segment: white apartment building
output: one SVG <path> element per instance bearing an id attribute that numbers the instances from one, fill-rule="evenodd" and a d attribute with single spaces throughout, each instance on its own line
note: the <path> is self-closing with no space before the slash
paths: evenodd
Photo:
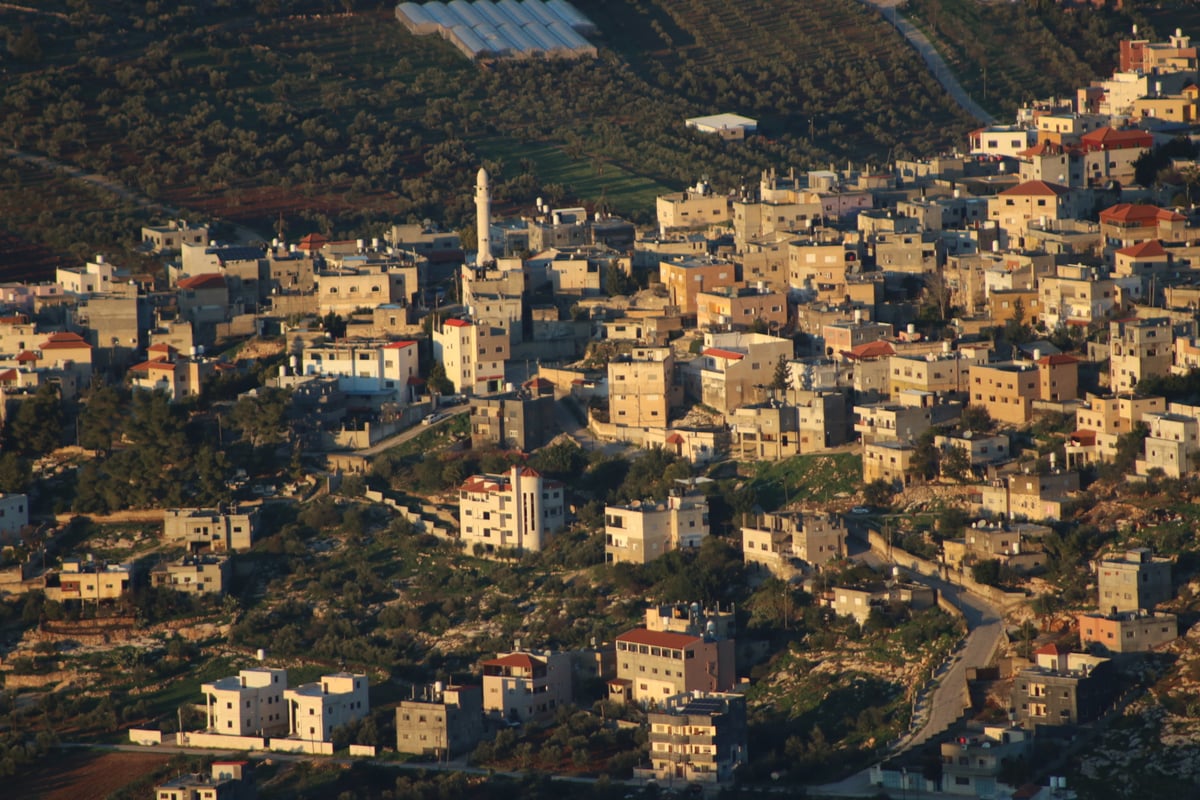
<path id="1" fill-rule="evenodd" d="M 471 553 L 478 544 L 484 554 L 502 550 L 539 551 L 546 545 L 550 536 L 565 526 L 565 491 L 561 483 L 544 479 L 538 472 L 528 467 L 514 466 L 508 475 L 476 475 L 467 479 L 460 488 L 460 539 L 464 549 Z"/>
<path id="2" fill-rule="evenodd" d="M 94 261 L 88 263 L 83 267 L 61 267 L 56 270 L 56 282 L 65 294 L 86 295 L 108 292 L 116 281 L 117 271 L 113 264 L 107 263 L 102 255 L 97 255 Z"/>
<path id="3" fill-rule="evenodd" d="M 504 366 L 510 354 L 509 334 L 505 329 L 466 319 L 446 319 L 440 329 L 433 330 L 433 348 L 434 358 L 441 363 L 456 392 L 480 394 L 501 391 L 505 381 Z"/>
<path id="4" fill-rule="evenodd" d="M 284 694 L 287 689 L 287 670 L 260 667 L 240 670 L 238 675 L 203 684 L 201 688 L 205 698 L 207 718 L 206 732 L 232 736 L 267 736 L 283 734 L 288 730 L 288 717 L 284 705 Z"/>
<path id="5" fill-rule="evenodd" d="M 289 737 L 312 741 L 330 741 L 336 728 L 364 717 L 369 712 L 368 681 L 366 674 L 340 673 L 322 676 L 319 681 L 284 690 L 283 696 L 287 709 L 287 728 Z"/>
<path id="6" fill-rule="evenodd" d="M 385 343 L 331 344 L 305 349 L 302 356 L 302 374 L 337 378 L 339 389 L 347 395 L 374 399 L 376 404 L 386 402 L 406 405 L 413 400 L 409 380 L 419 376 L 418 350 L 416 341 L 409 340 Z"/>
<path id="7" fill-rule="evenodd" d="M 708 505 L 704 495 L 698 492 L 672 491 L 664 503 L 638 502 L 627 505 L 610 505 L 605 508 L 606 562 L 644 564 L 672 550 L 698 547 L 709 532 Z"/>

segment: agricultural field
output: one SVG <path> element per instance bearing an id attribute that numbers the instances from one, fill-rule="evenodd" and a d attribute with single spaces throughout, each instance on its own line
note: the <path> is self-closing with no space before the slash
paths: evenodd
<path id="1" fill-rule="evenodd" d="M 12 797 L 35 798 L 42 800 L 107 800 L 120 789 L 141 782 L 143 778 L 162 777 L 164 768 L 172 761 L 171 756 L 152 753 L 104 753 L 81 751 L 75 753 L 61 754 L 50 760 L 45 760 L 35 769 L 7 783 L 5 792 L 11 792 Z M 146 786 L 144 792 L 148 793 L 152 787 Z"/>

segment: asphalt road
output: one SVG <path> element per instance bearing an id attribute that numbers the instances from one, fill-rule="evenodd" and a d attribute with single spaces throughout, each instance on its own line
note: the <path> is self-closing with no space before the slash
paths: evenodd
<path id="1" fill-rule="evenodd" d="M 885 19 L 892 24 L 919 54 L 934 77 L 950 95 L 966 112 L 985 125 L 991 125 L 996 119 L 974 101 L 960 83 L 926 36 L 903 16 L 899 12 L 897 7 L 902 4 L 902 0 L 859 0 L 866 5 L 878 9 Z"/>

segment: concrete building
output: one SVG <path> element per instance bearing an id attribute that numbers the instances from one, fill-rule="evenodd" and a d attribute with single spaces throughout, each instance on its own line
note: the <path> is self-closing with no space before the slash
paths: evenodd
<path id="1" fill-rule="evenodd" d="M 1069 726 L 1086 723 L 1098 718 L 1106 711 L 1114 696 L 1116 687 L 1115 672 L 1109 659 L 1062 651 L 1053 644 L 1037 650 L 1035 665 L 1020 671 L 1014 678 L 1011 699 L 1016 721 L 1031 729 L 1037 726 Z"/>
<path id="2" fill-rule="evenodd" d="M 159 391 L 164 393 L 172 403 L 200 396 L 208 379 L 216 373 L 218 366 L 215 361 L 200 356 L 184 357 L 174 353 L 169 345 L 155 345 L 147 350 L 147 360 L 129 367 L 128 373 L 131 388 L 146 391 Z"/>
<path id="3" fill-rule="evenodd" d="M 1032 417 L 1032 401 L 1039 398 L 1039 374 L 1036 366 L 1018 362 L 997 362 L 989 364 L 972 365 L 969 370 L 969 390 L 971 403 L 985 408 L 996 422 L 1018 426 L 1025 425 Z"/>
<path id="4" fill-rule="evenodd" d="M 1139 611 L 1113 611 L 1109 613 L 1078 613 L 1077 618 L 1081 647 L 1085 649 L 1096 646 L 1111 654 L 1121 654 L 1145 652 L 1178 638 L 1178 619 L 1173 613 Z"/>
<path id="5" fill-rule="evenodd" d="M 609 419 L 616 424 L 643 427 L 666 427 L 670 410 L 677 396 L 674 353 L 670 347 L 634 347 L 631 352 L 611 359 L 608 365 Z"/>
<path id="6" fill-rule="evenodd" d="M 29 523 L 29 505 L 27 495 L 20 493 L 0 493 L 0 544 L 7 543 L 15 543 L 20 540 L 20 535 Z"/>
<path id="7" fill-rule="evenodd" d="M 538 719 L 552 718 L 558 708 L 572 702 L 572 660 L 570 654 L 564 652 L 516 650 L 482 662 L 483 674 L 483 711 L 492 717 L 521 722 Z"/>
<path id="8" fill-rule="evenodd" d="M 419 378 L 418 343 L 412 339 L 385 343 L 375 342 L 357 342 L 325 343 L 319 346 L 305 347 L 301 355 L 301 375 L 337 378 L 339 390 L 344 394 L 350 409 L 377 410 L 385 403 L 407 405 L 414 400 L 413 381 Z M 447 368 L 447 377 L 454 380 Z"/>
<path id="9" fill-rule="evenodd" d="M 823 325 L 821 331 L 826 353 L 832 356 L 842 355 L 853 352 L 855 348 L 892 337 L 894 328 L 891 324 L 866 320 L 861 312 L 856 312 L 854 320 L 840 320 Z"/>
<path id="10" fill-rule="evenodd" d="M 415 257 L 405 259 L 385 254 L 344 255 L 336 266 L 331 260 L 327 268 L 314 270 L 314 281 L 319 315 L 333 313 L 348 316 L 359 309 L 371 309 L 384 304 L 407 306 L 418 289 L 419 275 L 424 265 Z"/>
<path id="11" fill-rule="evenodd" d="M 177 561 L 161 563 L 150 572 L 151 585 L 155 587 L 163 587 L 190 594 L 222 596 L 228 591 L 232 574 L 231 561 L 226 557 L 209 554 L 202 555 L 188 555 Z"/>
<path id="12" fill-rule="evenodd" d="M 565 493 L 562 483 L 546 480 L 532 468 L 513 466 L 509 475 L 476 475 L 467 479 L 459 489 L 460 525 L 460 540 L 466 552 L 472 552 L 478 544 L 481 552 L 490 554 L 500 550 L 539 551 L 546 545 L 550 537 L 565 525 Z"/>
<path id="13" fill-rule="evenodd" d="M 961 348 L 957 350 L 912 355 L 901 353 L 891 356 L 888 363 L 890 396 L 895 399 L 903 392 L 911 390 L 919 392 L 937 394 L 970 392 L 970 372 L 973 367 L 986 364 L 989 351 L 981 348 Z"/>
<path id="14" fill-rule="evenodd" d="M 786 294 L 768 289 L 764 286 L 734 285 L 714 288 L 697 293 L 697 327 L 702 330 L 747 330 L 758 325 L 764 325 L 768 331 L 776 331 L 786 326 L 788 321 L 788 306 Z"/>
<path id="15" fill-rule="evenodd" d="M 998 779 L 1006 765 L 1026 758 L 1032 753 L 1033 737 L 1032 732 L 1015 726 L 988 725 L 979 730 L 964 733 L 940 744 L 942 768 L 942 789 L 945 794 L 973 798 L 1000 797 L 999 791 L 1005 787 Z"/>
<path id="16" fill-rule="evenodd" d="M 1003 433 L 990 435 L 968 431 L 951 431 L 953 432 L 934 436 L 934 445 L 946 453 L 951 449 L 957 449 L 966 455 L 973 470 L 980 469 L 987 465 L 1008 460 L 1011 455 L 1009 435 Z"/>
<path id="17" fill-rule="evenodd" d="M 759 513 L 751 525 L 741 528 L 743 558 L 747 566 L 756 566 L 783 580 L 789 580 L 805 571 L 806 565 L 819 567 L 829 561 L 846 557 L 846 531 L 841 517 L 836 515 L 792 512 Z"/>
<path id="18" fill-rule="evenodd" d="M 983 521 L 977 521 L 965 529 L 962 539 L 943 539 L 943 549 L 946 563 L 956 568 L 969 567 L 982 561 L 995 560 L 1019 572 L 1026 572 L 1046 566 L 1047 560 L 1043 538 L 1053 530 L 1047 526 L 1025 523 L 1002 521 L 994 524 Z"/>
<path id="19" fill-rule="evenodd" d="M 1076 430 L 1071 435 L 1066 445 L 1067 466 L 1073 469 L 1088 463 L 1112 461 L 1116 456 L 1119 437 L 1130 432 L 1133 428 L 1146 414 L 1166 412 L 1166 400 L 1161 397 L 1140 397 L 1132 394 L 1099 396 L 1089 393 L 1082 404 L 1076 407 Z"/>
<path id="20" fill-rule="evenodd" d="M 635 502 L 628 505 L 610 505 L 605 507 L 605 555 L 607 563 L 625 563 L 644 564 L 672 550 L 681 549 L 697 549 L 709 532 L 707 500 L 702 493 L 674 486 L 665 502 Z"/>
<path id="21" fill-rule="evenodd" d="M 483 692 L 480 686 L 445 685 L 438 683 L 423 688 L 420 697 L 401 701 L 396 708 L 397 752 L 429 756 L 439 759 L 443 757 L 453 758 L 471 752 L 483 737 Z"/>
<path id="22" fill-rule="evenodd" d="M 97 255 L 94 261 L 88 262 L 83 267 L 59 267 L 56 271 L 56 282 L 64 293 L 80 296 L 105 293 L 111 290 L 119 278 L 128 277 L 119 273 L 114 265 L 106 261 L 103 255 Z"/>
<path id="23" fill-rule="evenodd" d="M 1178 478 L 1195 469 L 1197 454 L 1200 450 L 1200 407 L 1171 403 L 1165 413 L 1144 413 L 1141 420 L 1150 430 L 1144 442 L 1144 455 L 1135 462 L 1135 473 L 1147 477 L 1153 470 L 1160 470 L 1169 477 Z"/>
<path id="24" fill-rule="evenodd" d="M 283 698 L 287 708 L 288 737 L 302 740 L 327 742 L 332 740 L 335 729 L 366 716 L 369 712 L 368 681 L 366 674 L 340 672 L 322 676 L 318 681 L 283 690 Z"/>
<path id="25" fill-rule="evenodd" d="M 695 691 L 725 691 L 734 685 L 734 640 L 726 638 L 637 628 L 619 635 L 616 639 L 617 678 L 609 683 L 610 699 L 622 702 L 635 702 L 645 705 L 659 705 L 674 695 Z"/>
<path id="26" fill-rule="evenodd" d="M 219 552 L 248 550 L 257 536 L 258 512 L 254 508 L 243 512 L 235 506 L 231 510 L 189 508 L 179 509 L 167 509 L 164 513 L 164 526 L 163 537 L 166 542 L 184 543 L 192 552 L 207 550 Z"/>
<path id="27" fill-rule="evenodd" d="M 456 392 L 471 394 L 483 394 L 499 391 L 505 382 L 504 364 L 510 356 L 510 346 L 509 335 L 504 328 L 464 319 L 447 319 L 433 333 L 433 346 L 434 358 L 441 363 Z"/>
<path id="28" fill-rule="evenodd" d="M 863 479 L 864 485 L 880 479 L 895 485 L 908 486 L 913 482 L 912 465 L 917 450 L 914 446 L 905 442 L 884 440 L 863 444 Z"/>
<path id="29" fill-rule="evenodd" d="M 670 232 L 693 229 L 703 229 L 713 224 L 728 221 L 730 217 L 728 198 L 712 192 L 706 183 L 700 182 L 694 187 L 681 192 L 658 196 L 656 203 L 657 218 L 660 234 L 665 235 Z"/>
<path id="30" fill-rule="evenodd" d="M 981 487 L 982 505 L 985 511 L 1008 519 L 1043 520 L 1056 520 L 1060 518 L 1063 508 L 1080 489 L 1080 476 L 1076 471 L 1055 471 L 1043 474 L 1013 474 L 1005 476 Z"/>
<path id="31" fill-rule="evenodd" d="M 731 454 L 739 460 L 753 461 L 758 460 L 779 460 L 801 454 L 801 449 L 798 425 L 799 410 L 796 406 L 776 401 L 769 401 L 765 403 L 749 404 L 735 409 L 729 418 L 731 431 Z"/>
<path id="32" fill-rule="evenodd" d="M 154 788 L 152 796 L 155 800 L 255 800 L 258 795 L 249 761 L 215 761 L 211 765 L 209 774 L 195 773 L 180 775 L 159 784 Z"/>
<path id="33" fill-rule="evenodd" d="M 819 452 L 845 443 L 848 439 L 847 435 L 850 428 L 847 413 L 847 390 L 803 390 L 790 393 L 796 405 L 799 447 L 801 453 Z"/>
<path id="34" fill-rule="evenodd" d="M 757 120 L 732 113 L 722 113 L 720 114 L 691 118 L 685 120 L 686 127 L 708 134 L 714 134 L 725 140 L 741 140 L 757 132 Z"/>
<path id="35" fill-rule="evenodd" d="M 105 600 L 116 600 L 132 591 L 132 567 L 128 564 L 118 564 L 92 560 L 90 556 L 86 559 L 77 558 L 63 558 L 61 571 L 47 573 L 43 580 L 43 589 L 47 599 L 60 602 L 70 600 L 99 602 Z"/>
<path id="36" fill-rule="evenodd" d="M 745 698 L 738 694 L 703 692 L 683 694 L 664 699 L 661 710 L 651 711 L 648 716 L 650 769 L 635 770 L 635 777 L 653 778 L 663 785 L 670 786 L 678 783 L 713 784 L 732 781 L 736 769 L 748 761 L 747 732 Z"/>
<path id="37" fill-rule="evenodd" d="M 201 245 L 208 241 L 208 227 L 204 225 L 189 225 L 188 221 L 171 219 L 166 225 L 156 226 L 142 226 L 141 231 L 141 247 L 152 253 L 180 253 L 184 244 Z"/>
<path id="38" fill-rule="evenodd" d="M 1059 184 L 1039 180 L 1026 182 L 1005 190 L 988 201 L 988 219 L 996 222 L 1005 233 L 1005 243 L 1014 243 L 1021 237 L 1026 235 L 1031 225 L 1043 219 L 1050 220 L 1075 219 L 1080 217 L 1076 207 L 1076 202 L 1069 188 Z"/>
<path id="39" fill-rule="evenodd" d="M 290 717 L 284 702 L 284 694 L 287 689 L 287 673 L 286 669 L 252 668 L 240 670 L 238 675 L 202 684 L 201 689 L 205 697 L 207 732 L 232 736 L 255 736 L 262 737 L 285 734 L 289 729 Z"/>
<path id="40" fill-rule="evenodd" d="M 707 255 L 702 257 L 684 255 L 680 256 L 666 256 L 659 262 L 659 279 L 667 292 L 671 305 L 677 308 L 680 314 L 689 316 L 698 313 L 698 295 L 703 292 L 735 285 L 737 273 L 736 265 L 731 262 L 716 260 Z"/>
<path id="41" fill-rule="evenodd" d="M 937 590 L 920 584 L 893 580 L 886 583 L 878 583 L 856 586 L 835 586 L 826 593 L 823 603 L 839 616 L 850 616 L 861 625 L 867 622 L 872 611 L 895 605 L 907 606 L 915 610 L 920 610 L 933 607 L 937 601 Z"/>
<path id="42" fill-rule="evenodd" d="M 1098 606 L 1102 609 L 1113 609 L 1118 612 L 1152 610 L 1160 603 L 1168 600 L 1172 597 L 1171 560 L 1163 557 L 1155 557 L 1148 548 L 1134 548 L 1121 555 L 1101 559 L 1096 567 L 1098 587 Z"/>
<path id="43" fill-rule="evenodd" d="M 1145 377 L 1170 374 L 1173 361 L 1175 336 L 1170 318 L 1166 317 L 1117 319 L 1109 324 L 1109 345 L 1110 353 L 1109 380 L 1111 392 L 1118 393 L 1133 391 L 1138 381 Z"/>
<path id="44" fill-rule="evenodd" d="M 430 263 L 453 262 L 462 261 L 463 253 L 459 233 L 452 231 L 440 231 L 433 227 L 420 224 L 392 225 L 390 241 L 397 248 L 413 252 L 427 259 Z"/>
<path id="45" fill-rule="evenodd" d="M 854 406 L 855 423 L 854 428 L 864 444 L 886 441 L 911 443 L 919 439 L 923 433 L 932 427 L 950 424 L 959 418 L 963 406 L 959 403 L 935 403 L 930 395 L 909 393 L 902 396 L 902 400 L 919 398 L 922 402 L 901 402 L 883 401 Z"/>
<path id="46" fill-rule="evenodd" d="M 706 333 L 700 357 L 689 362 L 686 367 L 685 376 L 690 393 L 702 402 L 728 415 L 742 405 L 765 402 L 770 396 L 769 387 L 774 380 L 776 367 L 780 360 L 788 361 L 793 355 L 792 340 L 759 333 Z"/>
<path id="47" fill-rule="evenodd" d="M 470 399 L 471 447 L 496 447 L 531 452 L 547 444 L 554 438 L 558 431 L 555 413 L 555 401 L 552 394 L 532 395 L 526 390 Z"/>

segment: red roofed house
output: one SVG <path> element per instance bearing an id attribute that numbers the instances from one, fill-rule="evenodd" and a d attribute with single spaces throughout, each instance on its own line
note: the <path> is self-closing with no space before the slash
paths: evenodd
<path id="1" fill-rule="evenodd" d="M 1134 163 L 1143 155 L 1149 152 L 1154 143 L 1151 134 L 1139 129 L 1114 129 L 1110 125 L 1085 134 L 1081 137 L 1085 185 L 1100 185 L 1107 181 L 1116 181 L 1125 186 L 1136 182 Z"/>
<path id="2" fill-rule="evenodd" d="M 230 313 L 230 302 L 227 281 L 221 273 L 208 273 L 180 279 L 177 284 L 180 314 L 194 323 L 215 323 L 227 320 Z"/>
<path id="3" fill-rule="evenodd" d="M 1167 242 L 1185 242 L 1191 234 L 1187 225 L 1187 218 L 1174 211 L 1147 204 L 1121 203 L 1100 211 L 1099 217 L 1102 240 L 1105 245 L 1117 248 L 1124 248 L 1155 239 Z"/>
<path id="4" fill-rule="evenodd" d="M 1049 223 L 1056 220 L 1075 219 L 1082 217 L 1080 202 L 1067 186 L 1057 183 L 1051 183 L 1041 180 L 1025 182 L 1003 191 L 988 200 L 988 215 L 1002 230 L 1007 240 L 1001 242 L 1010 247 L 1015 240 L 1026 235 L 1032 225 L 1040 225 L 1043 218 Z"/>
<path id="5" fill-rule="evenodd" d="M 202 393 L 204 381 L 215 371 L 215 364 L 211 359 L 182 357 L 159 350 L 148 354 L 148 360 L 130 367 L 128 371 L 131 388 L 151 391 L 158 390 L 164 391 L 172 402 L 189 397 L 198 396 Z"/>
<path id="6" fill-rule="evenodd" d="M 686 633 L 637 628 L 616 637 L 617 679 L 610 682 L 610 700 L 632 701 L 647 705 L 663 703 L 668 697 L 691 691 L 726 691 L 735 683 L 734 639 L 698 633 Z"/>
<path id="7" fill-rule="evenodd" d="M 523 721 L 554 716 L 558 707 L 572 703 L 572 659 L 569 653 L 546 651 L 518 651 L 500 655 L 482 662 L 483 674 L 483 710 L 493 716 L 514 721 Z"/>
<path id="8" fill-rule="evenodd" d="M 460 540 L 464 549 L 478 555 L 495 553 L 502 550 L 539 551 L 548 543 L 549 537 L 565 526 L 565 492 L 562 483 L 545 479 L 530 467 L 514 466 L 508 475 L 479 474 L 469 477 L 459 488 L 460 526 Z"/>
<path id="9" fill-rule="evenodd" d="M 76 375 L 81 386 L 87 386 L 91 380 L 93 363 L 92 356 L 92 345 L 78 334 L 67 332 L 53 333 L 37 347 L 41 355 L 36 361 L 38 367 L 53 367 L 72 370 Z M 22 360 L 23 353 L 17 360 Z"/>
<path id="10" fill-rule="evenodd" d="M 1114 275 L 1118 277 L 1140 276 L 1147 279 L 1151 277 L 1160 276 L 1168 272 L 1172 266 L 1171 256 L 1157 239 L 1150 239 L 1135 245 L 1121 248 L 1114 253 Z"/>
<path id="11" fill-rule="evenodd" d="M 447 319 L 433 333 L 433 351 L 435 360 L 441 363 L 456 392 L 470 394 L 484 394 L 501 390 L 505 383 L 505 364 L 510 355 L 510 339 L 507 329 L 467 319 Z"/>

